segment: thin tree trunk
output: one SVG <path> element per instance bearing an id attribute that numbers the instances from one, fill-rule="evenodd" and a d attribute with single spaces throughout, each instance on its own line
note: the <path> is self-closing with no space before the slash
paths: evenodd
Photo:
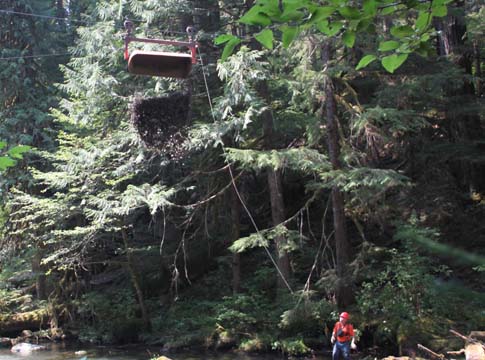
<path id="1" fill-rule="evenodd" d="M 334 230 L 336 245 L 336 271 L 338 279 L 337 292 L 337 304 L 339 308 L 344 308 L 352 302 L 353 296 L 351 287 L 348 266 L 349 268 L 349 245 L 346 231 L 343 195 L 337 186 L 332 188 L 332 203 Z M 329 156 L 333 169 L 337 170 L 341 168 L 340 158 L 340 149 L 338 128 L 338 124 L 335 117 L 336 107 L 334 96 L 334 86 L 331 78 L 328 75 L 325 81 L 325 110 L 327 130 L 327 137 Z M 323 46 L 323 50 L 322 55 L 324 64 L 330 65 L 331 55 L 331 46 L 330 41 L 326 41 Z"/>
<path id="2" fill-rule="evenodd" d="M 476 72 L 475 70 L 476 84 L 476 95 L 479 99 L 481 96 L 482 91 L 481 86 L 481 75 L 482 77 L 481 68 L 481 59 L 480 48 L 478 43 L 478 39 L 473 42 L 474 52 L 475 64 Z"/>
<path id="3" fill-rule="evenodd" d="M 140 283 L 134 266 L 134 263 L 130 247 L 129 246 L 128 235 L 125 228 L 122 228 L 121 232 L 123 241 L 125 248 L 127 260 L 127 265 L 128 269 L 133 285 L 135 289 L 139 305 L 141 310 L 143 323 L 145 330 L 151 329 L 151 324 L 147 309 L 144 300 L 144 298 Z"/>
<path id="4" fill-rule="evenodd" d="M 231 237 L 232 243 L 237 240 L 240 236 L 240 202 L 237 194 L 235 189 L 233 188 L 231 192 L 231 218 L 232 228 Z M 232 257 L 232 284 L 233 294 L 236 294 L 240 292 L 241 282 L 241 261 L 239 253 L 234 253 Z"/>
<path id="5" fill-rule="evenodd" d="M 46 277 L 44 273 L 44 270 L 41 265 L 42 255 L 42 249 L 38 249 L 34 256 L 31 263 L 33 273 L 35 274 L 36 282 L 36 292 L 38 300 L 43 300 L 47 299 L 46 282 Z"/>
<path id="6" fill-rule="evenodd" d="M 281 170 L 275 170 L 272 168 L 267 168 L 267 176 L 269 191 L 273 226 L 276 226 L 285 221 L 285 207 L 283 193 L 282 177 Z M 279 289 L 286 288 L 290 273 L 290 267 L 289 256 L 284 248 L 285 238 L 282 236 L 275 237 L 275 241 L 277 260 L 277 265 L 279 269 L 277 280 L 277 285 Z M 269 109 L 263 113 L 263 133 L 265 141 L 265 148 L 270 150 L 273 143 L 273 130 L 274 132 L 273 115 Z M 259 90 L 260 95 L 269 102 L 269 94 L 266 82 L 261 82 Z"/>
<path id="7" fill-rule="evenodd" d="M 281 170 L 276 170 L 272 168 L 267 168 L 267 177 L 270 199 L 272 220 L 273 226 L 277 226 L 285 221 L 285 217 L 286 211 L 284 201 L 282 179 L 282 175 Z M 276 262 L 278 268 L 277 283 L 277 289 L 284 289 L 289 287 L 290 269 L 290 263 L 289 256 L 284 247 L 286 240 L 284 236 L 275 236 Z M 264 146 L 266 150 L 273 149 L 274 139 L 274 129 L 273 116 L 270 106 L 262 113 L 263 127 Z M 266 81 L 261 81 L 258 86 L 258 93 L 269 105 L 271 100 L 269 93 L 268 86 Z M 261 44 L 255 44 L 257 49 Z"/>
<path id="8" fill-rule="evenodd" d="M 276 226 L 285 221 L 285 208 L 283 196 L 283 191 L 281 171 L 279 170 L 267 169 L 267 176 L 270 196 L 272 219 L 273 225 Z M 285 238 L 282 236 L 276 236 L 275 241 L 277 257 L 277 264 L 280 272 L 277 278 L 277 285 L 280 290 L 287 287 L 286 283 L 289 279 L 290 273 L 289 255 L 284 248 Z"/>

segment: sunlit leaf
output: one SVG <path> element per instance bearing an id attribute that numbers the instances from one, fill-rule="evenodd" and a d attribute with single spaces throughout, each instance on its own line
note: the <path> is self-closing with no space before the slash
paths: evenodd
<path id="1" fill-rule="evenodd" d="M 214 39 L 214 43 L 215 45 L 219 45 L 229 41 L 235 38 L 235 36 L 230 34 L 224 34 L 220 35 Z"/>
<path id="2" fill-rule="evenodd" d="M 393 54 L 382 58 L 381 62 L 383 66 L 388 72 L 393 73 L 397 69 L 405 62 L 408 57 L 408 54 Z"/>
<path id="3" fill-rule="evenodd" d="M 402 26 L 396 26 L 392 27 L 390 31 L 392 35 L 396 37 L 401 38 L 408 36 L 410 36 L 414 34 L 414 30 L 410 26 L 406 25 Z"/>
<path id="4" fill-rule="evenodd" d="M 375 60 L 378 58 L 374 55 L 370 54 L 365 56 L 361 59 L 356 67 L 356 70 L 359 70 L 367 66 Z"/>
<path id="5" fill-rule="evenodd" d="M 355 32 L 351 31 L 347 31 L 343 34 L 342 39 L 342 40 L 345 45 L 346 46 L 350 48 L 353 47 L 355 42 L 356 36 Z"/>
<path id="6" fill-rule="evenodd" d="M 255 5 L 240 18 L 239 21 L 240 22 L 244 24 L 250 25 L 254 25 L 267 26 L 271 24 L 271 20 L 267 14 L 262 11 L 262 7 L 259 4 Z"/>
<path id="7" fill-rule="evenodd" d="M 397 49 L 400 45 L 401 44 L 397 41 L 392 40 L 390 41 L 385 41 L 380 43 L 379 46 L 378 50 L 381 51 L 389 51 Z"/>
<path id="8" fill-rule="evenodd" d="M 12 148 L 8 151 L 9 156 L 16 159 L 22 159 L 23 157 L 22 155 L 26 152 L 28 152 L 31 148 L 31 146 L 24 145 L 20 145 Z"/>
<path id="9" fill-rule="evenodd" d="M 309 23 L 318 23 L 326 19 L 332 15 L 335 11 L 335 7 L 318 7 L 312 14 Z"/>
<path id="10" fill-rule="evenodd" d="M 241 41 L 239 38 L 233 38 L 233 39 L 227 42 L 224 48 L 223 52 L 221 56 L 221 60 L 224 61 L 233 53 L 234 49 Z"/>
<path id="11" fill-rule="evenodd" d="M 420 12 L 416 21 L 415 25 L 418 30 L 422 31 L 427 28 L 431 21 L 432 17 L 430 13 L 428 12 Z"/>
<path id="12" fill-rule="evenodd" d="M 5 156 L 0 156 L 0 171 L 2 171 L 6 169 L 15 165 L 16 163 L 16 161 L 9 157 Z"/>
<path id="13" fill-rule="evenodd" d="M 370 16 L 374 16 L 377 14 L 378 4 L 376 0 L 364 0 L 363 5 L 363 11 L 365 15 Z"/>
<path id="14" fill-rule="evenodd" d="M 362 16 L 361 15 L 358 9 L 352 7 L 346 6 L 338 9 L 339 13 L 345 18 L 348 19 L 358 19 Z"/>
<path id="15" fill-rule="evenodd" d="M 287 26 L 283 26 L 279 29 L 282 31 L 282 39 L 283 45 L 286 49 L 288 47 L 296 36 L 298 31 L 298 27 Z"/>
<path id="16" fill-rule="evenodd" d="M 445 6 L 438 6 L 432 8 L 432 15 L 436 17 L 443 17 L 447 15 L 448 11 L 447 7 Z"/>
<path id="17" fill-rule="evenodd" d="M 274 38 L 273 31 L 269 29 L 265 29 L 259 33 L 254 36 L 256 40 L 262 44 L 262 45 L 268 49 L 273 49 L 273 44 Z"/>

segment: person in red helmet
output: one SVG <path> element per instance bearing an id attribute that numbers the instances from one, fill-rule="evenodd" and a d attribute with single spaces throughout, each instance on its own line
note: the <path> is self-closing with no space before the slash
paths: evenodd
<path id="1" fill-rule="evenodd" d="M 342 355 L 344 360 L 350 360 L 350 349 L 356 349 L 354 338 L 354 332 L 353 325 L 348 322 L 350 317 L 347 312 L 342 312 L 339 317 L 339 321 L 335 323 L 332 334 L 331 341 L 333 345 L 332 360 L 339 360 Z"/>

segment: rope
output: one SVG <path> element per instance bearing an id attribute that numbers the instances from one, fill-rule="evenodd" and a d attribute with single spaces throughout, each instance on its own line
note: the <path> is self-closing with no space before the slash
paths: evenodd
<path id="1" fill-rule="evenodd" d="M 232 185 L 239 200 L 245 211 L 249 217 L 252 224 L 255 229 L 257 234 L 263 239 L 264 238 L 259 229 L 251 213 L 243 199 L 237 187 L 231 165 L 228 162 L 228 171 L 230 175 L 231 179 Z M 205 66 L 199 49 L 197 49 L 202 69 L 203 77 L 212 117 L 214 122 L 216 122 L 216 120 L 213 107 L 205 71 Z M 262 245 L 284 283 L 288 289 L 293 295 L 293 290 L 283 274 L 277 263 L 266 245 Z M 226 154 L 225 146 L 221 145 L 224 154 Z"/>
<path id="2" fill-rule="evenodd" d="M 68 22 L 87 24 L 89 23 L 87 21 L 70 19 L 71 18 L 59 17 L 52 16 L 46 15 L 36 14 L 32 13 L 28 13 L 10 10 L 2 9 L 0 9 L 0 13 L 29 16 L 34 17 L 50 19 L 57 20 L 70 21 Z"/>
<path id="3" fill-rule="evenodd" d="M 19 59 L 32 58 L 48 57 L 63 56 L 72 55 L 69 53 L 63 53 L 59 54 L 46 54 L 32 55 L 13 57 L 0 57 L 0 60 L 4 60 L 6 61 Z"/>

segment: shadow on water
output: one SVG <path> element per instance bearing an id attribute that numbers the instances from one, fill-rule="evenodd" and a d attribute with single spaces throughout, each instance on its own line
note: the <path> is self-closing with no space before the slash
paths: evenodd
<path id="1" fill-rule="evenodd" d="M 162 355 L 168 356 L 171 360 L 280 360 L 287 358 L 275 355 L 253 355 L 226 353 L 227 354 L 211 354 L 198 352 L 186 353 L 163 354 L 157 349 L 143 347 L 129 348 L 123 348 L 97 347 L 78 345 L 48 344 L 46 350 L 33 351 L 29 354 L 17 354 L 13 353 L 8 349 L 0 349 L 0 360 L 103 360 L 148 360 L 154 357 Z M 316 360 L 322 360 L 329 359 L 320 356 Z M 77 351 L 83 351 L 83 354 L 76 354 Z"/>

